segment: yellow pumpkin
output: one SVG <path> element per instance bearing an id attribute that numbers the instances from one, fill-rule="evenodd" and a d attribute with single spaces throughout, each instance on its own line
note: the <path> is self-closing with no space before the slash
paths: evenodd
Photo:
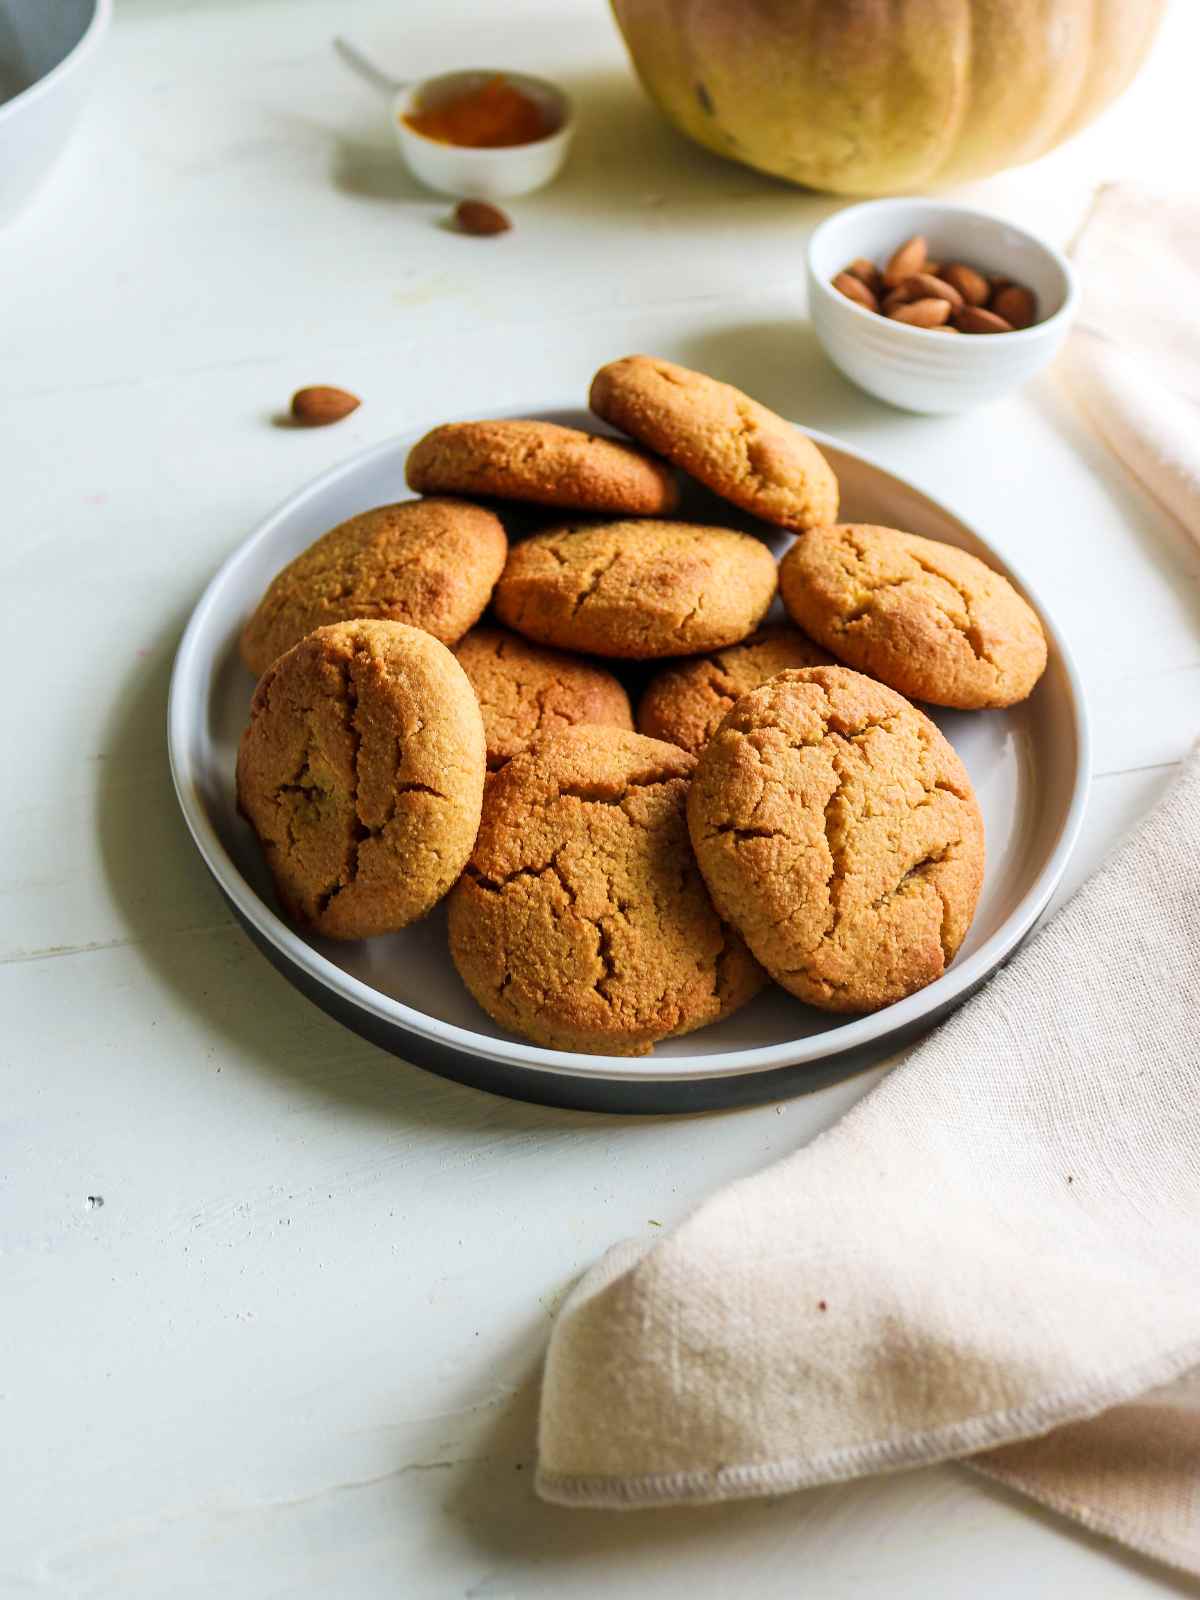
<path id="1" fill-rule="evenodd" d="M 1037 158 L 1080 129 L 1127 86 L 1146 55 L 1166 0 L 611 0 L 641 82 L 668 118 L 681 130 L 713 151 L 793 182 L 838 193 L 864 195 L 921 189 L 977 177 Z"/>

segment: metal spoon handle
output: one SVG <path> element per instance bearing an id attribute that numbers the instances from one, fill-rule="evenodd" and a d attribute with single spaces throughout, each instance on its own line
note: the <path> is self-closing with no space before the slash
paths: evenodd
<path id="1" fill-rule="evenodd" d="M 394 95 L 407 87 L 407 82 L 395 78 L 381 69 L 345 38 L 338 36 L 333 41 L 334 49 L 346 64 L 362 79 L 376 89 Z"/>

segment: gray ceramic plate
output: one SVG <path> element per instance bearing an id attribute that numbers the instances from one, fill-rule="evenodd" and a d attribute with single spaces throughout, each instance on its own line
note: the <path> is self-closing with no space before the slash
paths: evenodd
<path id="1" fill-rule="evenodd" d="M 1049 668 L 1031 699 L 1008 712 L 933 713 L 970 771 L 984 813 L 989 863 L 978 913 L 958 958 L 938 982 L 879 1013 L 850 1019 L 822 1014 L 774 988 L 719 1025 L 660 1045 L 648 1058 L 631 1059 L 545 1050 L 501 1031 L 476 1005 L 459 980 L 447 953 L 444 910 L 394 936 L 349 945 L 309 938 L 282 921 L 250 830 L 235 813 L 234 758 L 254 684 L 236 654 L 239 628 L 275 572 L 326 529 L 365 508 L 407 497 L 402 466 L 415 434 L 372 449 L 329 472 L 291 498 L 226 560 L 197 605 L 177 653 L 170 694 L 167 737 L 178 800 L 196 845 L 237 917 L 268 958 L 309 998 L 345 1024 L 406 1060 L 483 1088 L 547 1103 L 614 1111 L 698 1110 L 792 1095 L 838 1079 L 918 1036 L 978 987 L 1016 948 L 1038 919 L 1061 876 L 1082 824 L 1089 774 L 1087 715 L 1078 674 L 1046 608 L 986 541 L 936 501 L 833 438 L 813 432 L 840 477 L 843 519 L 902 527 L 968 549 L 1011 577 L 1040 611 L 1051 641 Z M 697 491 L 682 515 L 736 522 L 729 508 Z M 585 413 L 564 409 L 539 414 L 577 426 L 596 427 Z M 780 553 L 791 536 L 756 525 Z"/>

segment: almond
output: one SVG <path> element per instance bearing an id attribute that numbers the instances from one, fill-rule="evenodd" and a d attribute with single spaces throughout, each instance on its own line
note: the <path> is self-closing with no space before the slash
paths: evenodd
<path id="1" fill-rule="evenodd" d="M 913 326 L 928 329 L 934 329 L 947 321 L 951 314 L 952 308 L 949 302 L 943 298 L 927 297 L 900 305 L 889 313 L 891 319 Z"/>
<path id="2" fill-rule="evenodd" d="M 943 279 L 957 289 L 963 300 L 969 305 L 980 306 L 986 305 L 991 292 L 991 288 L 986 278 L 972 267 L 963 263 L 954 262 L 943 267 L 941 275 Z"/>
<path id="3" fill-rule="evenodd" d="M 919 288 L 919 273 L 904 280 L 887 292 L 883 302 L 885 309 L 910 302 L 912 300 L 924 297 Z"/>
<path id="4" fill-rule="evenodd" d="M 961 332 L 973 334 L 992 334 L 1013 331 L 1012 325 L 1002 317 L 986 309 L 968 305 L 955 317 L 956 325 Z"/>
<path id="5" fill-rule="evenodd" d="M 900 286 L 910 301 L 922 298 L 939 298 L 947 300 L 955 311 L 963 307 L 963 298 L 957 289 L 946 281 L 926 272 L 915 275 Z"/>
<path id="6" fill-rule="evenodd" d="M 884 271 L 884 281 L 887 286 L 895 288 L 906 279 L 923 270 L 927 256 L 926 240 L 921 236 L 914 236 L 899 247 L 890 258 Z"/>
<path id="7" fill-rule="evenodd" d="M 1015 329 L 1022 329 L 1031 326 L 1037 319 L 1037 303 L 1035 294 L 1026 287 L 1014 283 L 1006 286 L 993 294 L 989 307 L 992 312 L 1006 321 Z"/>
<path id="8" fill-rule="evenodd" d="M 883 287 L 883 280 L 882 275 L 875 263 L 866 258 L 857 258 L 844 269 L 845 272 L 859 279 L 877 298 Z"/>
<path id="9" fill-rule="evenodd" d="M 291 403 L 291 416 L 296 422 L 306 426 L 324 426 L 340 421 L 358 408 L 361 403 L 357 397 L 347 391 L 333 386 L 318 385 L 301 388 L 294 393 Z"/>
<path id="10" fill-rule="evenodd" d="M 510 230 L 513 224 L 507 214 L 495 205 L 479 200 L 462 200 L 454 211 L 454 221 L 459 231 L 473 236 L 494 236 Z"/>
<path id="11" fill-rule="evenodd" d="M 848 270 L 840 273 L 833 279 L 833 285 L 842 294 L 859 305 L 873 312 L 878 310 L 878 302 L 874 293 L 858 276 Z"/>

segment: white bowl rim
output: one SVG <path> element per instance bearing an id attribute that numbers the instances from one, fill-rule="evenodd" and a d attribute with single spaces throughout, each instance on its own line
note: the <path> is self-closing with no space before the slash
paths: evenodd
<path id="1" fill-rule="evenodd" d="M 570 95 L 555 81 L 514 68 L 489 68 L 469 67 L 449 70 L 407 83 L 396 91 L 392 105 L 393 120 L 403 135 L 438 148 L 468 153 L 472 159 L 478 158 L 485 162 L 512 157 L 515 152 L 543 148 L 574 133 L 575 119 L 574 105 Z M 530 83 L 554 97 L 559 103 L 562 116 L 558 126 L 538 139 L 507 146 L 480 146 L 454 145 L 431 138 L 404 121 L 404 110 L 424 89 L 445 79 L 474 75 L 483 76 L 501 76 Z"/>
<path id="2" fill-rule="evenodd" d="M 78 67 L 97 47 L 111 19 L 113 0 L 93 0 L 93 14 L 84 32 L 65 57 L 47 73 L 0 105 L 0 125 L 11 114 L 24 107 L 44 92 L 48 92 L 56 82 Z"/>
<path id="3" fill-rule="evenodd" d="M 912 335 L 924 340 L 939 339 L 938 330 L 924 329 L 880 316 L 841 294 L 814 266 L 814 253 L 821 236 L 844 218 L 870 210 L 893 210 L 899 212 L 915 207 L 972 218 L 1004 227 L 1019 235 L 1046 256 L 1063 275 L 1066 289 L 1062 304 L 1052 315 L 1024 329 L 1015 329 L 1002 336 L 1006 347 L 1012 348 L 1019 343 L 1036 342 L 1075 316 L 1078 298 L 1078 279 L 1069 258 L 1042 238 L 1003 216 L 948 201 L 910 197 L 884 197 L 844 207 L 821 222 L 810 237 L 806 254 L 809 281 L 840 305 L 847 306 L 861 317 L 870 319 L 875 324 L 893 327 L 900 342 Z M 957 352 L 976 345 L 991 346 L 992 339 L 977 337 L 948 341 Z"/>
<path id="4" fill-rule="evenodd" d="M 582 1079 L 641 1082 L 700 1082 L 813 1063 L 878 1043 L 970 993 L 1013 952 L 1041 914 L 1063 874 L 1082 827 L 1090 784 L 1091 736 L 1086 699 L 1079 671 L 1055 622 L 1038 600 L 1038 612 L 1066 677 L 1073 712 L 1077 752 L 1070 803 L 1055 844 L 1030 887 L 994 933 L 976 951 L 931 984 L 889 1007 L 804 1038 L 699 1056 L 632 1058 L 553 1050 L 505 1038 L 498 1039 L 428 1016 L 345 972 L 304 941 L 250 886 L 228 853 L 209 818 L 192 777 L 189 755 L 197 681 L 207 617 L 225 583 L 255 547 L 267 541 L 304 500 L 397 448 L 395 437 L 355 453 L 294 492 L 229 554 L 208 583 L 187 624 L 176 652 L 168 693 L 167 740 L 172 781 L 186 825 L 209 870 L 238 913 L 289 962 L 350 1005 L 417 1036 L 500 1064 Z M 941 499 L 834 435 L 804 427 L 815 443 L 842 451 L 950 511 Z M 579 410 L 575 399 L 548 406 L 544 397 L 526 408 L 507 410 L 507 416 L 524 417 Z M 956 513 L 951 513 L 984 545 L 1028 595 L 1033 593 L 1019 572 Z"/>

